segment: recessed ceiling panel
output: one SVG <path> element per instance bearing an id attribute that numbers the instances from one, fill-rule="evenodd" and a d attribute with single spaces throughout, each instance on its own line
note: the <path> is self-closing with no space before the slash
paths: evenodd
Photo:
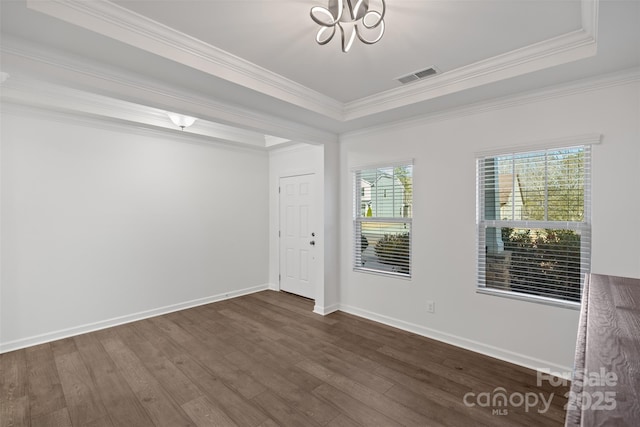
<path id="1" fill-rule="evenodd" d="M 382 41 L 370 46 L 357 42 L 348 54 L 342 54 L 338 39 L 319 47 L 314 40 L 316 28 L 308 13 L 312 5 L 321 5 L 323 0 L 231 0 L 148 0 L 142 1 L 18 0 L 0 2 L 0 43 L 3 70 L 11 72 L 13 81 L 23 75 L 60 85 L 158 109 L 185 113 L 206 121 L 216 122 L 274 136 L 249 139 L 267 147 L 289 141 L 322 142 L 337 140 L 336 134 L 425 114 L 432 114 L 474 103 L 640 66 L 640 3 L 636 0 L 528 0 L 472 1 L 388 0 L 387 31 Z M 403 85 L 396 79 L 432 66 L 437 68 L 438 74 Z M 122 117 L 120 109 L 107 117 Z"/>
<path id="2" fill-rule="evenodd" d="M 357 42 L 348 54 L 342 53 L 338 36 L 325 46 L 317 46 L 314 39 L 317 29 L 309 14 L 311 6 L 326 4 L 323 0 L 296 1 L 284 0 L 263 0 L 199 1 L 183 0 L 161 1 L 117 0 L 117 4 L 253 63 L 342 102 L 348 102 L 398 87 L 397 77 L 430 66 L 436 66 L 442 73 L 581 29 L 581 6 L 579 0 L 449 1 L 387 1 L 386 32 L 382 40 L 373 46 Z"/>

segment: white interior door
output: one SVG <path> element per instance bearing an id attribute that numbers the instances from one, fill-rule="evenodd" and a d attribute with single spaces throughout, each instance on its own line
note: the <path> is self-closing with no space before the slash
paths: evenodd
<path id="1" fill-rule="evenodd" d="M 289 292 L 309 298 L 315 299 L 314 267 L 315 268 L 316 233 L 314 229 L 314 216 L 315 212 L 313 204 L 314 174 L 280 178 L 280 289 Z"/>

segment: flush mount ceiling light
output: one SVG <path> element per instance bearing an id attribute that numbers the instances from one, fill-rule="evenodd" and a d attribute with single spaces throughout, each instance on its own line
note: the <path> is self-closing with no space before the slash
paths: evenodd
<path id="1" fill-rule="evenodd" d="M 335 36 L 337 26 L 340 31 L 343 52 L 347 53 L 350 49 L 356 36 L 365 44 L 374 44 L 382 38 L 385 29 L 384 18 L 386 7 L 384 0 L 378 0 L 370 2 L 379 4 L 379 10 L 371 10 L 369 0 L 328 0 L 328 7 L 318 6 L 312 7 L 310 13 L 312 20 L 321 27 L 316 34 L 316 42 L 321 45 L 327 44 Z"/>
<path id="2" fill-rule="evenodd" d="M 183 130 L 187 127 L 191 126 L 197 120 L 196 118 L 179 114 L 170 112 L 166 112 L 168 116 L 174 124 L 179 127 Z"/>

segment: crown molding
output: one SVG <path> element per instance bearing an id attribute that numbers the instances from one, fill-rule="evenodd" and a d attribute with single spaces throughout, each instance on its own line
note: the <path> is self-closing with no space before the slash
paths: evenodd
<path id="1" fill-rule="evenodd" d="M 344 104 L 336 100 L 190 36 L 108 1 L 54 0 L 27 0 L 27 7 L 186 65 L 193 68 L 336 120 L 345 122 L 502 80 L 595 55 L 597 50 L 597 28 L 599 0 L 581 0 L 581 29 L 444 73 L 427 79 Z"/>
<path id="2" fill-rule="evenodd" d="M 594 56 L 597 52 L 597 28 L 599 0 L 581 0 L 581 29 L 499 55 L 420 81 L 344 104 L 344 120 L 347 121 L 386 111 L 450 94 L 558 65 Z"/>
<path id="3" fill-rule="evenodd" d="M 332 133 L 260 112 L 174 89 L 121 70 L 115 70 L 67 55 L 63 55 L 13 39 L 5 37 L 0 48 L 2 56 L 3 69 L 11 70 L 14 76 L 23 75 L 30 76 L 37 80 L 46 79 L 74 89 L 89 89 L 95 93 L 164 111 L 170 111 L 188 115 L 207 121 L 237 127 L 252 132 L 272 135 L 288 139 L 312 143 L 322 143 L 328 141 L 337 141 L 337 135 Z M 97 100 L 87 96 L 83 101 L 89 105 Z M 103 103 L 94 108 L 108 108 Z M 264 138 L 260 141 L 264 147 Z"/>
<path id="4" fill-rule="evenodd" d="M 343 116 L 343 106 L 340 102 L 300 84 L 202 41 L 108 1 L 56 0 L 27 0 L 28 8 L 51 16 L 120 41 L 209 74 L 337 120 L 341 120 Z"/>
<path id="5" fill-rule="evenodd" d="M 623 85 L 640 83 L 640 68 L 635 67 L 629 69 L 593 78 L 587 78 L 567 84 L 557 85 L 542 90 L 538 89 L 518 94 L 480 102 L 447 110 L 396 121 L 340 134 L 340 138 L 365 137 L 379 132 L 418 126 L 430 123 L 454 119 L 493 111 L 513 108 L 539 102 L 576 95 Z"/>
<path id="6" fill-rule="evenodd" d="M 345 120 L 351 120 L 439 97 L 532 72 L 595 55 L 596 51 L 596 41 L 583 30 L 579 30 L 574 32 L 466 66 L 408 85 L 345 104 Z"/>

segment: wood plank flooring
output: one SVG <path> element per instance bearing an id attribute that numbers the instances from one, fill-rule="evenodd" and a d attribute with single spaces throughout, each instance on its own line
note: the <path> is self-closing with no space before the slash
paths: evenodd
<path id="1" fill-rule="evenodd" d="M 283 426 L 563 426 L 567 387 L 536 386 L 536 372 L 340 312 L 324 317 L 312 313 L 312 301 L 284 293 L 266 291 L 7 353 L 0 356 L 1 404 L 1 426 L 129 426 L 252 426 L 256 427 Z M 553 399 L 547 411 L 543 403 L 526 408 L 523 399 L 533 402 L 533 398 Z M 509 399 L 505 407 L 498 398 L 500 392 Z"/>

